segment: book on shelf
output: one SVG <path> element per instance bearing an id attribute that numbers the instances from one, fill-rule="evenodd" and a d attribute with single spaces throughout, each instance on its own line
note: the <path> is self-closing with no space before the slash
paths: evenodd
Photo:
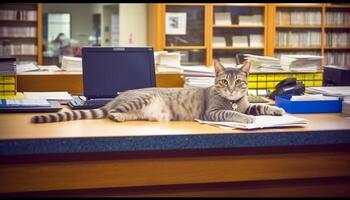
<path id="1" fill-rule="evenodd" d="M 329 47 L 349 47 L 350 45 L 350 34 L 349 32 L 341 31 L 327 31 L 326 34 L 326 46 Z"/>
<path id="2" fill-rule="evenodd" d="M 288 11 L 277 10 L 276 15 L 276 24 L 279 25 L 321 25 L 321 11 L 296 11 L 292 10 Z"/>
<path id="3" fill-rule="evenodd" d="M 216 25 L 230 25 L 232 24 L 231 17 L 231 13 L 229 12 L 215 12 L 214 15 L 215 22 L 213 23 Z"/>
<path id="4" fill-rule="evenodd" d="M 248 35 L 235 35 L 233 36 L 232 37 L 232 46 L 235 47 L 249 47 L 248 39 Z"/>
<path id="5" fill-rule="evenodd" d="M 37 31 L 36 27 L 26 26 L 20 27 L 16 27 L 2 26 L 4 27 L 0 27 L 0 36 L 3 37 L 36 37 L 36 31 Z"/>
<path id="6" fill-rule="evenodd" d="M 250 34 L 249 37 L 249 46 L 252 47 L 263 47 L 264 45 L 264 39 L 262 34 Z"/>
<path id="7" fill-rule="evenodd" d="M 252 15 L 239 15 L 238 18 L 238 24 L 241 25 L 263 25 L 263 16 L 259 14 L 256 14 Z"/>
<path id="8" fill-rule="evenodd" d="M 0 10 L 0 20 L 8 20 L 31 21 L 36 21 L 37 19 L 37 11 L 33 10 Z"/>
<path id="9" fill-rule="evenodd" d="M 342 51 L 338 52 L 325 52 L 324 59 L 325 57 L 325 63 L 328 64 L 342 66 L 349 66 L 350 64 L 350 52 Z"/>
<path id="10" fill-rule="evenodd" d="M 226 42 L 225 37 L 215 36 L 214 35 L 212 42 L 212 46 L 215 47 L 226 47 Z"/>
<path id="11" fill-rule="evenodd" d="M 321 32 L 319 31 L 277 31 L 276 44 L 277 47 L 317 47 L 321 45 Z"/>
<path id="12" fill-rule="evenodd" d="M 350 13 L 345 11 L 327 11 L 326 14 L 326 25 L 345 26 L 349 26 L 350 24 Z"/>

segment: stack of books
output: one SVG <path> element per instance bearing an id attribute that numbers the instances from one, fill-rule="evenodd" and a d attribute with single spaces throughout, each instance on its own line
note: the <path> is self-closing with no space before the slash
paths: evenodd
<path id="1" fill-rule="evenodd" d="M 12 96 L 16 95 L 16 58 L 12 57 L 0 57 L 0 96 Z"/>
<path id="2" fill-rule="evenodd" d="M 62 59 L 62 64 L 61 66 L 62 70 L 76 72 L 76 71 L 81 72 L 82 70 L 82 58 L 77 57 L 63 56 Z"/>
<path id="3" fill-rule="evenodd" d="M 284 70 L 291 71 L 310 72 L 316 72 L 320 70 L 322 60 L 323 56 L 307 55 L 290 55 L 284 54 L 286 55 L 281 55 L 280 59 L 281 65 Z"/>
<path id="4" fill-rule="evenodd" d="M 280 71 L 282 70 L 279 59 L 272 57 L 265 56 L 261 56 L 250 54 L 244 54 L 246 60 L 250 61 L 252 65 L 251 68 L 257 71 L 263 71 L 267 72 L 272 71 Z"/>

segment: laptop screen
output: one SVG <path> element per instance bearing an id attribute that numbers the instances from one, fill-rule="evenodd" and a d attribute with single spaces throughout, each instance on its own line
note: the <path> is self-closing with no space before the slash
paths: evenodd
<path id="1" fill-rule="evenodd" d="M 88 98 L 112 98 L 116 96 L 118 92 L 122 92 L 127 90 L 134 89 L 152 87 L 156 87 L 155 80 L 154 59 L 153 48 L 149 47 L 128 47 L 124 48 L 120 47 L 83 47 L 82 52 L 83 78 L 84 95 Z"/>

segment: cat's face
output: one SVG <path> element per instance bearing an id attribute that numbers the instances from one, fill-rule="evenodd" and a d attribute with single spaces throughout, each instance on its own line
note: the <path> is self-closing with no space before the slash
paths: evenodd
<path id="1" fill-rule="evenodd" d="M 246 61 L 240 69 L 232 68 L 224 68 L 219 61 L 215 60 L 214 59 L 215 74 L 216 72 L 215 84 L 214 86 L 216 91 L 223 97 L 229 100 L 237 100 L 246 95 L 248 88 L 248 76 L 251 63 Z"/>

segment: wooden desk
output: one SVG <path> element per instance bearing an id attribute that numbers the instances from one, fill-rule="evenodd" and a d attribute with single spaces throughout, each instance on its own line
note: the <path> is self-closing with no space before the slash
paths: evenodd
<path id="1" fill-rule="evenodd" d="M 83 94 L 83 81 L 81 72 L 25 72 L 27 73 L 17 74 L 17 92 L 30 91 L 34 92 L 57 91 L 66 91 L 72 94 L 81 95 Z M 181 74 L 174 73 L 172 74 L 156 74 L 156 87 L 182 87 L 184 83 L 182 77 L 181 79 Z"/>
<path id="2" fill-rule="evenodd" d="M 33 114 L 0 114 L 0 180 L 0 194 L 5 195 L 78 195 L 145 196 L 343 196 L 349 196 L 350 176 L 350 120 L 335 114 L 311 114 L 297 115 L 310 121 L 306 127 L 275 129 L 264 129 L 247 131 L 237 130 L 226 130 L 193 122 L 150 122 L 138 121 L 118 123 L 105 119 L 72 121 L 47 124 L 32 124 L 28 121 Z"/>

